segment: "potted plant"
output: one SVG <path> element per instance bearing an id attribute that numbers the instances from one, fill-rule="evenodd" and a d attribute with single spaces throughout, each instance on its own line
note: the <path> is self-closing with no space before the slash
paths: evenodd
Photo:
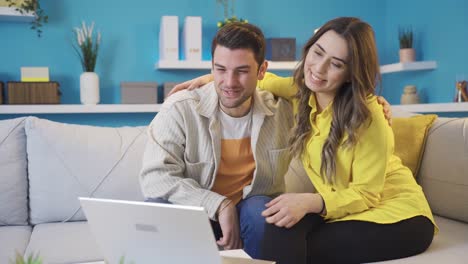
<path id="1" fill-rule="evenodd" d="M 217 25 L 218 29 L 229 23 L 236 22 L 248 23 L 249 22 L 245 19 L 240 18 L 239 20 L 235 14 L 235 0 L 215 0 L 218 4 L 222 5 L 223 8 L 224 20 L 218 21 Z"/>
<path id="2" fill-rule="evenodd" d="M 42 261 L 39 255 L 40 254 L 33 255 L 35 254 L 30 254 L 27 258 L 23 258 L 23 257 L 20 253 L 16 252 L 16 256 L 14 261 L 11 262 L 11 264 L 42 264 Z"/>
<path id="3" fill-rule="evenodd" d="M 76 36 L 76 45 L 72 45 L 79 57 L 84 72 L 80 76 L 80 100 L 82 104 L 96 104 L 100 102 L 99 87 L 99 76 L 94 72 L 101 40 L 101 35 L 99 31 L 93 37 L 94 29 L 94 22 L 88 27 L 85 22 L 82 22 L 81 28 L 77 27 L 74 29 Z"/>
<path id="4" fill-rule="evenodd" d="M 400 62 L 404 63 L 405 62 L 411 62 L 415 61 L 415 51 L 413 47 L 413 31 L 411 27 L 407 28 L 401 28 L 400 26 L 399 31 L 399 38 L 400 48 L 399 52 Z"/>
<path id="5" fill-rule="evenodd" d="M 38 37 L 41 37 L 42 33 L 42 29 L 43 24 L 48 22 L 48 14 L 47 16 L 42 8 L 41 8 L 39 0 L 5 0 L 9 7 L 15 7 L 15 10 L 22 14 L 34 13 L 35 19 L 31 23 L 31 29 L 36 30 Z"/>

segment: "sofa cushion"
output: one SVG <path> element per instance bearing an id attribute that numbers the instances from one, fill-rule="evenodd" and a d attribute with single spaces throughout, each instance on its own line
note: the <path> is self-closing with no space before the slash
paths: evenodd
<path id="1" fill-rule="evenodd" d="M 2 226 L 0 229 L 0 263 L 8 263 L 16 257 L 16 253 L 23 255 L 25 251 L 29 241 L 31 234 L 31 230 L 32 230 L 31 226 Z"/>
<path id="2" fill-rule="evenodd" d="M 27 193 L 28 188 L 27 177 L 26 142 L 26 138 L 24 130 L 24 126 L 25 118 L 8 119 L 0 121 L 0 210 L 0 226 L 5 225 L 27 225 L 28 216 Z"/>
<path id="3" fill-rule="evenodd" d="M 422 186 L 432 210 L 436 214 L 461 221 L 468 222 L 468 118 L 438 118 L 430 130 L 429 133 L 418 180 Z"/>
<path id="4" fill-rule="evenodd" d="M 143 197 L 139 183 L 139 174 L 146 138 L 145 127 L 127 127 L 115 128 L 65 124 L 32 117 L 26 120 L 27 149 L 30 192 L 30 223 L 35 224 L 49 222 L 86 220 L 80 208 L 78 197 L 95 197 L 112 199 L 133 200 L 142 201 Z"/>
<path id="5" fill-rule="evenodd" d="M 35 226 L 28 246 L 25 252 L 26 256 L 30 254 L 39 254 L 44 263 L 78 263 L 102 260 L 103 258 L 99 251 L 99 249 L 91 232 L 88 225 L 84 220 L 79 222 L 54 223 L 40 224 Z"/>
<path id="6" fill-rule="evenodd" d="M 438 116 L 434 115 L 417 115 L 412 117 L 402 118 L 394 118 L 392 126 L 394 132 L 395 142 L 395 155 L 401 158 L 403 164 L 410 169 L 415 177 L 418 175 L 420 165 L 428 132 L 432 124 Z"/>
<path id="7" fill-rule="evenodd" d="M 310 180 L 305 170 L 301 160 L 297 158 L 293 158 L 287 171 L 285 175 L 285 187 L 287 193 L 297 193 L 310 192 L 315 193 L 316 189 Z"/>
<path id="8" fill-rule="evenodd" d="M 429 248 L 424 253 L 411 257 L 388 261 L 376 262 L 374 263 L 397 264 L 395 263 L 408 264 L 415 264 L 419 263 L 424 264 L 438 264 L 443 263 L 458 264 L 467 263 L 468 241 L 468 224 L 441 217 L 435 216 L 435 220 L 441 231 L 435 236 L 433 241 Z"/>

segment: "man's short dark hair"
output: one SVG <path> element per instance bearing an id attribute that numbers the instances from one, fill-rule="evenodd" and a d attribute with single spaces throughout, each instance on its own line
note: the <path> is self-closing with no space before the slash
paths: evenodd
<path id="1" fill-rule="evenodd" d="M 237 22 L 233 22 L 225 25 L 221 28 L 218 31 L 212 42 L 212 46 L 211 51 L 212 57 L 214 57 L 214 51 L 218 45 L 225 47 L 229 49 L 249 49 L 253 52 L 256 62 L 260 65 L 264 62 L 265 58 L 265 39 L 261 29 L 254 25 L 253 24 Z"/>

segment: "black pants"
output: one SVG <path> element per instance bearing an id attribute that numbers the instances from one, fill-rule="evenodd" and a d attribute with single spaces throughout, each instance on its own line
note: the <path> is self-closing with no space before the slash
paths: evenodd
<path id="1" fill-rule="evenodd" d="M 361 221 L 349 221 L 326 223 L 318 214 L 308 214 L 293 227 L 289 229 L 268 225 L 265 235 L 265 242 L 263 246 L 262 259 L 273 260 L 280 264 L 306 264 L 349 263 L 363 263 L 395 259 L 407 257 L 424 252 L 432 242 L 434 231 L 434 227 L 431 221 L 423 216 L 418 216 L 392 224 L 379 224 Z"/>

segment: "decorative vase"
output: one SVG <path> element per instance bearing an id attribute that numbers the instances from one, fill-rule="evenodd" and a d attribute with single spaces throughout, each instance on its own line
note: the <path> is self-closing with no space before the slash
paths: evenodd
<path id="1" fill-rule="evenodd" d="M 83 72 L 80 76 L 80 100 L 82 104 L 87 104 L 89 105 L 98 104 L 100 100 L 99 87 L 99 76 L 94 72 Z"/>
<path id="2" fill-rule="evenodd" d="M 403 48 L 405 49 L 400 49 L 399 52 L 400 62 L 404 63 L 407 62 L 414 62 L 415 60 L 415 50 L 412 48 Z"/>
<path id="3" fill-rule="evenodd" d="M 412 85 L 408 85 L 404 87 L 404 91 L 401 97 L 401 104 L 418 104 L 419 102 L 419 97 L 417 93 L 416 86 Z"/>

